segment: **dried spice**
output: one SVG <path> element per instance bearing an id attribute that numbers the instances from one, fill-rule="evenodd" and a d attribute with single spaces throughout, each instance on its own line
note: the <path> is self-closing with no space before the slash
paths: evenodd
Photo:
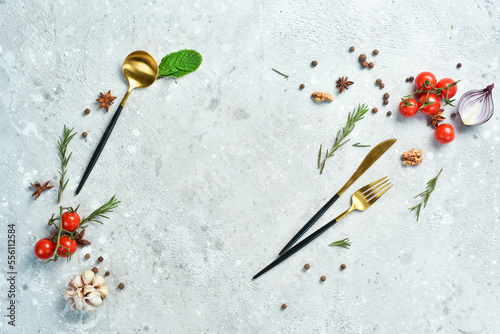
<path id="1" fill-rule="evenodd" d="M 346 269 L 346 265 L 344 264 L 343 264 L 340 266 L 342 270 L 345 270 Z"/>
<path id="2" fill-rule="evenodd" d="M 388 99 L 384 99 L 383 102 L 384 106 L 385 105 L 389 104 L 389 100 Z"/>
<path id="3" fill-rule="evenodd" d="M 110 275 L 110 272 L 108 271 L 106 271 L 105 276 L 106 277 Z"/>
<path id="4" fill-rule="evenodd" d="M 459 62 L 456 66 L 457 68 L 461 68 L 462 66 L 461 62 L 460 64 Z"/>
<path id="5" fill-rule="evenodd" d="M 389 99 L 390 98 L 390 94 L 389 93 L 385 93 L 383 96 L 384 99 Z"/>
<path id="6" fill-rule="evenodd" d="M 381 89 L 385 88 L 385 84 L 383 83 L 382 83 L 379 85 Z"/>
<path id="7" fill-rule="evenodd" d="M 88 108 L 87 107 L 84 111 L 84 112 L 86 115 L 90 114 L 91 110 Z"/>
<path id="8" fill-rule="evenodd" d="M 368 62 L 367 61 L 363 61 L 361 64 L 361 65 L 363 68 L 367 68 L 368 66 Z"/>
<path id="9" fill-rule="evenodd" d="M 379 54 L 379 50 L 375 49 L 374 51 L 373 49 L 373 55 L 378 55 Z"/>
<path id="10" fill-rule="evenodd" d="M 339 77 L 339 78 L 336 83 L 336 87 L 340 88 L 339 89 L 339 93 L 342 93 L 344 89 L 348 90 L 348 86 L 349 86 L 355 83 L 354 82 L 348 80 L 348 77 Z"/>
<path id="11" fill-rule="evenodd" d="M 310 268 L 310 264 L 306 263 L 304 266 L 305 271 L 306 270 L 309 270 Z"/>
<path id="12" fill-rule="evenodd" d="M 402 153 L 403 164 L 407 166 L 415 166 L 420 165 L 423 161 L 423 153 L 421 150 L 413 149 L 412 150 L 404 152 Z"/>
<path id="13" fill-rule="evenodd" d="M 321 278 L 321 281 L 325 282 L 323 281 L 326 281 L 326 276 L 322 275 L 324 276 L 321 276 L 320 280 Z"/>
<path id="14" fill-rule="evenodd" d="M 409 79 L 410 82 L 413 82 L 415 78 L 412 76 L 410 76 Z"/>
<path id="15" fill-rule="evenodd" d="M 304 89 L 305 87 L 304 83 L 303 85 L 302 83 L 299 87 L 301 88 L 299 89 Z"/>
<path id="16" fill-rule="evenodd" d="M 440 124 L 438 123 L 442 121 L 446 118 L 442 116 L 441 116 L 444 111 L 444 109 L 440 109 L 438 112 L 430 116 L 430 118 L 427 125 L 428 126 L 432 124 L 435 128 Z"/>
<path id="17" fill-rule="evenodd" d="M 37 181 L 36 180 L 35 184 L 31 183 L 30 184 L 32 187 L 36 189 L 32 194 L 32 196 L 35 196 L 35 200 L 40 196 L 43 191 L 53 188 L 55 186 L 49 186 L 50 181 L 48 181 L 42 185 Z"/>
<path id="18" fill-rule="evenodd" d="M 124 283 L 120 283 L 118 286 L 119 289 L 124 289 L 125 287 Z"/>
<path id="19" fill-rule="evenodd" d="M 90 259 L 91 256 L 88 252 L 85 256 L 86 259 Z"/>
<path id="20" fill-rule="evenodd" d="M 281 309 L 286 309 L 287 308 L 287 304 L 285 303 L 284 304 L 283 303 L 281 307 L 283 308 Z"/>
<path id="21" fill-rule="evenodd" d="M 311 66 L 316 67 L 318 64 L 318 62 L 316 61 L 312 61 L 311 64 Z"/>
<path id="22" fill-rule="evenodd" d="M 85 229 L 82 229 L 80 233 L 77 233 L 77 238 L 75 238 L 75 239 L 80 247 L 83 247 L 87 245 L 91 245 L 91 242 L 85 239 L 84 238 L 85 233 Z M 88 255 L 88 257 L 86 256 L 87 259 L 90 258 L 90 254 L 86 254 Z"/>
<path id="23" fill-rule="evenodd" d="M 359 59 L 358 57 L 359 62 L 363 62 L 366 61 L 367 57 L 365 54 L 360 54 Z"/>
<path id="24" fill-rule="evenodd" d="M 315 100 L 316 102 L 331 101 L 329 102 L 333 101 L 333 98 L 331 94 L 322 92 L 315 92 L 311 95 Z"/>
<path id="25" fill-rule="evenodd" d="M 392 114 L 392 111 L 388 111 L 386 115 L 389 116 L 393 115 Z"/>
<path id="26" fill-rule="evenodd" d="M 98 258 L 98 262 L 103 262 L 104 260 L 105 259 L 101 256 L 99 257 Z"/>
<path id="27" fill-rule="evenodd" d="M 96 274 L 98 273 L 98 268 L 96 267 L 95 266 L 92 270 L 92 273 L 93 271 L 95 275 Z"/>
<path id="28" fill-rule="evenodd" d="M 370 69 L 374 68 L 374 63 L 373 62 L 369 62 L 368 65 L 368 66 Z"/>
<path id="29" fill-rule="evenodd" d="M 453 113 L 450 115 L 452 119 L 456 118 L 456 113 Z"/>
<path id="30" fill-rule="evenodd" d="M 373 108 L 372 111 L 372 113 L 377 113 L 378 112 L 378 108 Z"/>
<path id="31" fill-rule="evenodd" d="M 100 93 L 101 97 L 95 100 L 100 103 L 100 105 L 98 109 L 105 108 L 106 112 L 109 112 L 109 106 L 115 102 L 112 101 L 116 99 L 116 97 L 112 96 L 109 90 L 107 94 Z"/>
<path id="32" fill-rule="evenodd" d="M 83 131 L 82 136 L 85 140 L 86 142 L 87 140 L 88 133 L 86 132 L 84 132 Z"/>
<path id="33" fill-rule="evenodd" d="M 352 45 L 349 49 L 350 52 L 354 52 L 355 51 L 355 47 L 353 46 Z"/>
<path id="34" fill-rule="evenodd" d="M 376 79 L 375 83 L 376 81 L 376 85 L 378 85 L 382 84 L 382 80 L 380 79 Z"/>

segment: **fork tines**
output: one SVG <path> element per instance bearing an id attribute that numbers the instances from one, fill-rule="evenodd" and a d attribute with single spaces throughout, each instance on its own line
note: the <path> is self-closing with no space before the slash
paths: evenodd
<path id="1" fill-rule="evenodd" d="M 370 205 L 380 198 L 384 193 L 392 187 L 390 181 L 386 176 L 365 186 L 357 191 L 362 194 Z"/>

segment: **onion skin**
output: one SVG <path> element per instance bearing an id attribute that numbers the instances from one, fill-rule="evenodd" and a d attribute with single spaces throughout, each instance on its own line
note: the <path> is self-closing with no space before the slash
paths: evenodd
<path id="1" fill-rule="evenodd" d="M 492 84 L 483 89 L 469 91 L 463 94 L 458 103 L 457 110 L 463 124 L 468 126 L 473 125 L 479 125 L 485 123 L 493 116 L 494 106 L 492 96 L 492 89 L 494 88 L 494 84 Z"/>

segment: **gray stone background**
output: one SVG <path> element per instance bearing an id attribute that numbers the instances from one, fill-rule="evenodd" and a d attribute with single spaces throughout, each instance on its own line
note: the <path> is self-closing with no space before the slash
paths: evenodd
<path id="1" fill-rule="evenodd" d="M 428 69 L 441 78 L 462 79 L 457 96 L 499 81 L 500 5 L 495 1 L 220 1 L 0 1 L 0 109 L 1 243 L 0 272 L 1 333 L 499 333 L 499 181 L 498 160 L 500 141 L 498 113 L 485 125 L 467 128 L 449 117 L 455 108 L 447 107 L 444 115 L 456 130 L 456 140 L 448 145 L 437 144 L 423 114 L 405 120 L 396 110 L 401 97 L 412 91 L 404 79 Z M 55 188 L 33 201 L 29 182 L 50 180 L 57 185 L 59 165 L 56 142 L 64 124 L 89 133 L 87 142 L 78 134 L 70 145 L 69 184 L 63 200 L 64 207 L 80 205 L 80 212 L 87 215 L 115 194 L 123 202 L 104 225 L 91 225 L 86 231 L 92 245 L 77 252 L 71 262 L 42 263 L 33 256 L 33 244 L 50 233 L 46 222 L 57 209 Z M 375 144 L 391 137 L 399 141 L 343 195 L 317 225 L 321 225 L 347 208 L 356 189 L 387 174 L 395 186 L 378 202 L 364 213 L 353 213 L 311 245 L 256 281 L 250 278 L 272 260 L 287 241 L 350 177 L 369 149 L 352 147 L 351 143 Z M 200 70 L 178 80 L 162 79 L 149 88 L 133 92 L 112 135 L 81 195 L 72 195 L 99 139 L 127 88 L 121 72 L 122 61 L 132 50 L 147 50 L 159 61 L 168 53 L 186 48 L 196 49 L 204 56 Z M 110 295 L 93 315 L 71 310 L 62 295 L 71 276 L 95 266 L 98 255 L 105 258 L 99 270 L 109 272 Z M 323 176 L 316 168 L 319 144 L 328 146 L 358 102 L 380 109 L 357 124 L 348 144 L 327 162 Z M 17 328 L 8 327 L 6 315 L 7 226 L 16 223 L 17 247 Z M 419 222 L 407 208 L 418 203 L 413 198 L 443 166 L 443 173 Z M 425 151 L 423 165 L 412 169 L 401 165 L 400 154 L 414 147 Z M 119 98 L 108 114 L 97 106 L 98 92 L 110 91 Z M 316 104 L 309 96 L 314 90 L 333 93 L 334 103 Z M 356 83 L 340 96 L 334 87 L 338 76 L 347 76 Z M 361 69 L 356 59 L 363 52 L 376 64 L 373 70 Z M 352 249 L 329 247 L 329 243 L 349 236 Z M 390 105 L 382 106 L 382 93 L 391 93 Z M 387 88 L 381 90 L 373 84 L 376 78 L 382 78 Z M 272 71 L 273 67 L 291 76 L 287 80 Z M 127 285 L 123 292 L 116 288 L 121 281 Z M 376 58 L 370 54 L 375 47 L 381 51 Z M 499 104 L 498 87 L 494 91 L 495 104 Z M 87 106 L 93 111 L 86 117 L 82 112 Z M 308 272 L 301 269 L 306 262 L 312 265 Z M 309 65 L 313 59 L 320 63 L 315 69 Z"/>

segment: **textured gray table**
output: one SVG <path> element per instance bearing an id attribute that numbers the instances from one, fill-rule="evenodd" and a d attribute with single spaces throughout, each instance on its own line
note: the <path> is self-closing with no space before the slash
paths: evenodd
<path id="1" fill-rule="evenodd" d="M 449 333 L 499 333 L 499 181 L 498 161 L 500 141 L 498 115 L 483 126 L 467 128 L 452 120 L 458 137 L 448 146 L 436 144 L 423 116 L 404 120 L 396 111 L 399 98 L 412 90 L 404 78 L 431 69 L 439 77 L 462 79 L 458 94 L 499 82 L 500 6 L 493 1 L 396 2 L 392 1 L 255 1 L 251 2 L 207 1 L 78 1 L 36 2 L 1 0 L 0 5 L 0 151 L 2 247 L 0 261 L 1 333 Z M 359 187 L 387 174 L 396 187 L 367 212 L 352 214 L 317 241 L 255 282 L 250 278 L 272 259 L 298 228 L 344 184 L 369 149 L 346 146 L 327 163 L 323 176 L 315 169 L 319 144 L 330 145 L 337 130 L 344 124 L 348 112 L 363 101 L 380 109 L 378 115 L 368 114 L 353 131 L 352 141 L 373 145 L 391 137 L 399 140 L 335 205 L 320 223 L 348 208 L 350 195 Z M 71 262 L 43 263 L 34 258 L 32 249 L 37 240 L 48 235 L 46 221 L 57 209 L 55 188 L 33 201 L 29 184 L 36 180 L 57 183 L 59 166 L 56 143 L 64 124 L 89 133 L 87 143 L 79 134 L 69 146 L 73 153 L 64 205 L 80 205 L 81 213 L 89 213 L 115 194 L 123 202 L 104 225 L 91 225 L 86 233 L 93 246 L 78 251 Z M 184 48 L 196 49 L 205 57 L 199 71 L 178 80 L 162 79 L 148 89 L 134 91 L 93 173 L 79 197 L 71 195 L 116 106 L 107 115 L 93 100 L 109 89 L 120 99 L 127 89 L 121 74 L 121 63 L 128 53 L 139 48 L 151 52 L 159 62 L 165 54 Z M 93 267 L 99 254 L 105 258 L 100 270 L 111 270 L 109 299 L 93 314 L 71 311 L 62 295 L 70 276 Z M 17 328 L 7 324 L 7 226 L 16 223 L 17 249 Z M 413 198 L 443 166 L 444 172 L 419 222 L 407 208 L 417 203 Z M 424 150 L 425 162 L 417 168 L 405 168 L 400 161 L 401 152 L 415 147 Z M 309 96 L 314 91 L 333 92 L 335 102 L 316 105 Z M 346 75 L 356 83 L 340 96 L 335 90 L 335 79 Z M 363 51 L 377 64 L 373 70 L 361 70 L 356 58 Z M 350 250 L 327 247 L 330 242 L 347 237 L 353 242 Z M 383 91 L 373 85 L 376 78 L 382 78 L 387 86 Z M 390 105 L 382 106 L 382 93 L 391 93 Z M 287 80 L 270 70 L 275 68 L 291 76 Z M 307 273 L 301 268 L 307 261 L 312 267 Z M 375 47 L 381 51 L 377 58 L 370 55 Z M 123 292 L 116 288 L 121 281 L 127 285 Z M 93 110 L 87 117 L 82 113 L 87 106 Z M 446 108 L 447 121 L 455 108 Z M 315 69 L 309 65 L 313 59 L 320 63 Z"/>

